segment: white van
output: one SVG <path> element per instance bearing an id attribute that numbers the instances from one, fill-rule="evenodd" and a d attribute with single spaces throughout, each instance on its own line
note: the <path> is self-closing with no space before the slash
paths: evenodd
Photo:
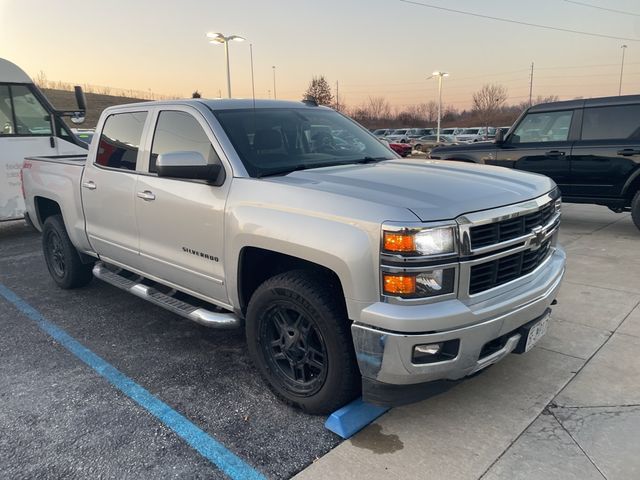
<path id="1" fill-rule="evenodd" d="M 19 219 L 25 217 L 25 207 L 21 187 L 20 171 L 25 157 L 36 155 L 48 156 L 53 155 L 72 155 L 86 152 L 86 144 L 80 141 L 62 121 L 62 116 L 71 116 L 73 123 L 81 123 L 84 119 L 86 107 L 81 87 L 76 87 L 77 111 L 56 111 L 43 94 L 22 69 L 7 60 L 0 58 L 0 221 Z"/>

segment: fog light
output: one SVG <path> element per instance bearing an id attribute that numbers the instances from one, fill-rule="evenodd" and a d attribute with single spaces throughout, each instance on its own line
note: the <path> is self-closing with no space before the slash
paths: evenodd
<path id="1" fill-rule="evenodd" d="M 426 364 L 440 362 L 453 359 L 458 355 L 460 343 L 460 339 L 455 339 L 437 343 L 415 345 L 412 354 L 412 363 L 417 364 Z"/>
<path id="2" fill-rule="evenodd" d="M 434 344 L 416 345 L 414 348 L 414 357 L 421 355 L 436 355 L 441 352 L 442 347 L 442 343 L 436 343 Z"/>

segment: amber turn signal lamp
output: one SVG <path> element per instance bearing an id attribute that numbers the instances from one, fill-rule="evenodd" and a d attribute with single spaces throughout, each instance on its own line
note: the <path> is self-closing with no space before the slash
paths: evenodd
<path id="1" fill-rule="evenodd" d="M 415 293 L 416 289 L 416 277 L 412 276 L 402 275 L 384 274 L 383 277 L 384 293 L 396 295 L 411 295 Z"/>
<path id="2" fill-rule="evenodd" d="M 409 234 L 396 233 L 392 232 L 384 232 L 384 248 L 386 251 L 399 252 L 411 252 L 415 251 L 414 236 Z"/>

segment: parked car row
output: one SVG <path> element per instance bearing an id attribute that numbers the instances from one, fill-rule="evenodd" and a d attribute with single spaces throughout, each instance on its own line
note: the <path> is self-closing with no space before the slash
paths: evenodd
<path id="1" fill-rule="evenodd" d="M 448 127 L 440 130 L 441 141 L 436 144 L 441 145 L 459 143 L 474 143 L 484 141 L 489 141 L 494 139 L 498 130 L 503 131 L 503 135 L 507 133 L 510 127 L 472 127 L 468 128 Z M 425 139 L 419 142 L 423 137 L 430 136 L 436 136 L 436 129 L 432 128 L 403 128 L 399 129 L 377 129 L 373 131 L 374 135 L 391 143 L 403 143 L 420 144 L 421 146 L 431 139 Z"/>

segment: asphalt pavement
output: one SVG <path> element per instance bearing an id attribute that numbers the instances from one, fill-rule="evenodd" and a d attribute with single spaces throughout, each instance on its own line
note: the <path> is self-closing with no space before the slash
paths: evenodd
<path id="1" fill-rule="evenodd" d="M 309 416 L 282 404 L 268 391 L 247 357 L 243 331 L 214 331 L 174 315 L 98 280 L 81 289 L 66 291 L 59 289 L 50 278 L 41 253 L 40 236 L 20 222 L 0 224 L 0 283 L 50 323 L 56 326 L 187 420 L 266 478 L 289 478 L 337 445 L 341 440 L 323 427 L 325 417 Z M 131 399 L 43 330 L 21 310 L 0 295 L 0 478 L 118 478 L 226 478 L 221 469 L 195 450 L 172 429 L 152 415 L 144 405 Z"/>

